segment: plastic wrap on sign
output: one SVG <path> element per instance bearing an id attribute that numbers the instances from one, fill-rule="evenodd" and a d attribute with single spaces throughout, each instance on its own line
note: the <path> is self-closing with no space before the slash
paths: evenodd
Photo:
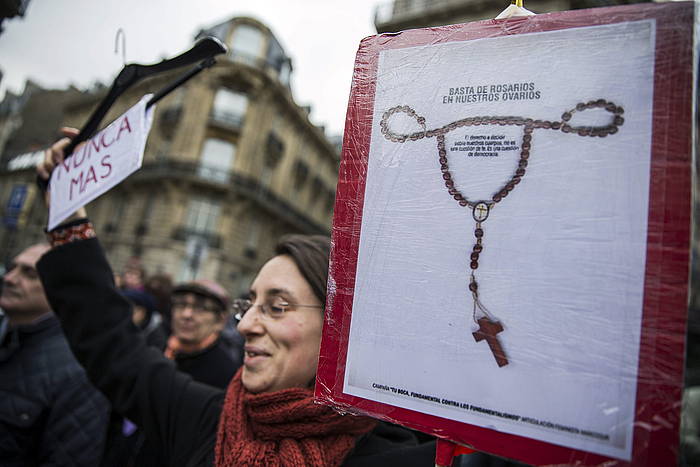
<path id="1" fill-rule="evenodd" d="M 374 36 L 363 40 L 358 51 L 348 110 L 335 211 L 328 303 L 315 397 L 343 411 L 362 413 L 413 428 L 484 452 L 537 465 L 673 465 L 677 464 L 688 288 L 691 198 L 692 2 L 603 8 L 471 23 Z"/>

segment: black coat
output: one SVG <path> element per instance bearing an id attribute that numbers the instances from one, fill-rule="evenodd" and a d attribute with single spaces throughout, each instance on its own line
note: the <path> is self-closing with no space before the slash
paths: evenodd
<path id="1" fill-rule="evenodd" d="M 84 371 L 71 352 L 56 317 L 51 316 L 35 324 L 19 326 L 10 330 L 0 344 L 0 466 L 6 467 L 57 466 L 82 466 L 91 467 L 100 463 L 109 414 L 109 403 L 90 383 Z"/>
<path id="2" fill-rule="evenodd" d="M 185 353 L 176 354 L 175 359 L 176 365 L 179 370 L 188 374 L 196 381 L 220 388 L 224 390 L 240 366 L 240 364 L 235 363 L 219 337 L 214 344 L 207 348 L 197 352 L 185 354 Z"/>
<path id="3" fill-rule="evenodd" d="M 224 391 L 196 382 L 188 375 L 181 372 L 156 349 L 147 347 L 141 335 L 130 322 L 130 307 L 114 288 L 112 272 L 97 239 L 90 239 L 66 244 L 52 249 L 37 264 L 49 301 L 61 320 L 68 339 L 77 357 L 86 368 L 91 379 L 111 400 L 115 409 L 126 416 L 147 432 L 149 439 L 155 441 L 167 465 L 188 467 L 213 465 L 217 426 L 224 398 Z M 418 445 L 412 433 L 402 428 L 380 423 L 377 429 L 359 439 L 355 449 L 346 460 L 346 466 L 434 466 L 434 443 Z"/>
<path id="4" fill-rule="evenodd" d="M 118 414 L 113 412 L 110 424 L 102 467 L 127 467 L 138 466 L 159 467 L 166 466 L 162 457 L 158 444 L 152 441 L 145 432 L 132 425 L 132 429 L 125 433 L 124 429 L 126 425 L 131 423 Z M 221 339 L 217 339 L 213 344 L 202 350 L 191 353 L 180 353 L 176 355 L 174 361 L 178 370 L 190 375 L 195 381 L 225 390 L 241 363 L 235 362 L 223 344 Z M 163 350 L 166 340 L 163 336 L 163 346 L 154 345 L 153 339 L 154 331 L 146 334 L 141 327 L 147 345 Z"/>

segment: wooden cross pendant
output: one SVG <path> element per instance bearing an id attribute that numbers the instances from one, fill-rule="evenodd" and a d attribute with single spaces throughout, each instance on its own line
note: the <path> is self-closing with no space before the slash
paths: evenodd
<path id="1" fill-rule="evenodd" d="M 480 329 L 472 333 L 476 341 L 479 342 L 485 339 L 489 346 L 499 367 L 507 365 L 508 361 L 496 335 L 504 330 L 500 322 L 492 322 L 486 317 L 482 317 L 477 320 Z"/>

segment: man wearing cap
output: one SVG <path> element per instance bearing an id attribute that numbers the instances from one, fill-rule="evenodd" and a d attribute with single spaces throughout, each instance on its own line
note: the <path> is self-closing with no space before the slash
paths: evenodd
<path id="1" fill-rule="evenodd" d="M 220 335 L 225 325 L 230 304 L 230 298 L 225 289 L 216 282 L 201 279 L 180 284 L 173 289 L 172 298 L 172 334 L 168 340 L 165 355 L 175 361 L 178 369 L 191 375 L 197 381 L 225 389 L 241 363 L 235 362 L 221 341 Z"/>

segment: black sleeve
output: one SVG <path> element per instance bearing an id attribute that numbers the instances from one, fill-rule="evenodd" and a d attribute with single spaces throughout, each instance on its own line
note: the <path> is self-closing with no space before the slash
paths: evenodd
<path id="1" fill-rule="evenodd" d="M 60 320 L 66 336 L 74 353 L 86 370 L 91 381 L 107 396 L 115 410 L 135 422 L 163 451 L 164 458 L 184 465 L 188 454 L 203 444 L 210 444 L 215 433 L 223 397 L 223 391 L 194 382 L 188 375 L 178 372 L 172 362 L 164 357 L 157 349 L 147 346 L 139 330 L 132 324 L 130 306 L 118 292 L 114 285 L 112 272 L 97 238 L 68 243 L 54 248 L 42 257 L 37 266 L 50 304 Z"/>

